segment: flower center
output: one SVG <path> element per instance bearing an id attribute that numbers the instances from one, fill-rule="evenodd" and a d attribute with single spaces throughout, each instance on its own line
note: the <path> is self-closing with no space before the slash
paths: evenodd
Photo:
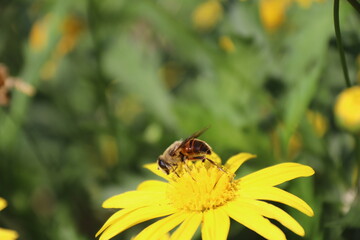
<path id="1" fill-rule="evenodd" d="M 184 168 L 183 174 L 178 177 L 174 176 L 173 180 L 170 181 L 170 186 L 167 192 L 167 195 L 171 203 L 178 209 L 189 211 L 205 211 L 219 207 L 234 199 L 236 192 L 236 186 L 233 175 L 223 172 L 215 166 L 210 164 L 207 168 L 203 163 L 199 162 L 198 164 L 194 164 L 190 163 L 188 168 Z"/>

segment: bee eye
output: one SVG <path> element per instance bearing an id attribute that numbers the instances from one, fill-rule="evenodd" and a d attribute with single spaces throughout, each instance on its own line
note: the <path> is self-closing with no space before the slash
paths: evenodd
<path id="1" fill-rule="evenodd" d="M 158 161 L 158 166 L 167 174 L 171 173 L 170 172 L 169 165 L 163 160 L 159 158 Z"/>

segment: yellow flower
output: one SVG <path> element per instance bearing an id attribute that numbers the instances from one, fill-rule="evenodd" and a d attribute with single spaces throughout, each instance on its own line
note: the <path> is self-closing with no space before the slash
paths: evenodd
<path id="1" fill-rule="evenodd" d="M 168 181 L 151 180 L 145 181 L 138 186 L 137 190 L 123 193 L 107 199 L 103 204 L 103 208 L 117 208 L 121 209 L 112 215 L 95 236 L 100 236 L 100 240 L 107 240 L 135 225 L 154 218 L 164 217 L 144 229 L 136 236 L 134 240 L 155 240 L 179 226 L 171 235 L 170 239 L 184 240 L 191 239 L 197 229 L 201 225 L 202 240 L 223 240 L 227 238 L 230 226 L 230 218 L 256 232 L 267 239 L 274 240 L 286 240 L 285 234 L 268 219 L 274 219 L 298 235 L 304 236 L 305 232 L 301 225 L 287 213 L 278 207 L 265 201 L 279 202 L 295 208 L 309 216 L 313 216 L 313 211 L 310 206 L 298 197 L 274 186 L 299 177 L 311 176 L 315 171 L 310 167 L 296 163 L 284 163 L 263 169 L 235 180 L 235 173 L 242 163 L 256 156 L 246 153 L 241 153 L 230 158 L 223 167 L 226 173 L 209 162 L 203 162 L 190 163 L 179 172 L 180 177 L 173 173 L 167 175 L 158 170 L 156 164 L 151 164 L 144 166 Z M 221 163 L 220 157 L 213 153 L 210 157 L 214 162 Z"/>
<path id="2" fill-rule="evenodd" d="M 46 46 L 47 45 L 49 36 L 48 35 L 48 31 L 47 24 L 50 18 L 50 15 L 46 15 L 45 17 L 35 22 L 31 29 L 29 40 L 30 47 L 35 51 L 39 51 L 43 50 Z"/>
<path id="3" fill-rule="evenodd" d="M 75 46 L 80 35 L 84 30 L 84 24 L 81 20 L 74 16 L 70 15 L 64 19 L 64 21 L 61 27 L 62 37 L 59 42 L 56 49 L 57 53 L 61 56 L 65 55 L 71 51 Z"/>
<path id="4" fill-rule="evenodd" d="M 347 129 L 351 131 L 355 131 L 360 130 L 360 86 L 355 86 L 345 90 L 339 95 L 335 104 L 335 108 L 334 109 L 336 117 L 340 125 Z"/>
<path id="5" fill-rule="evenodd" d="M 73 50 L 76 45 L 81 34 L 84 30 L 84 25 L 82 21 L 74 16 L 70 15 L 65 17 L 61 25 L 59 30 L 61 33 L 61 37 L 54 50 L 49 60 L 45 64 L 42 70 L 41 76 L 45 79 L 51 79 L 56 73 L 60 60 L 67 54 Z"/>
<path id="6" fill-rule="evenodd" d="M 215 0 L 210 0 L 201 4 L 197 7 L 193 13 L 192 17 L 193 21 L 195 27 L 200 30 L 205 31 L 212 29 L 218 22 L 222 17 L 223 13 L 223 9 L 219 1 Z"/>
<path id="7" fill-rule="evenodd" d="M 221 38 L 220 36 L 219 43 L 220 47 L 224 50 L 229 53 L 235 52 L 236 49 L 234 44 L 230 37 L 226 36 L 222 36 Z"/>
<path id="8" fill-rule="evenodd" d="M 298 132 L 296 132 L 290 137 L 287 150 L 288 151 L 288 155 L 287 155 L 289 159 L 294 159 L 299 153 L 303 146 L 303 143 L 301 134 Z"/>
<path id="9" fill-rule="evenodd" d="M 288 0 L 261 0 L 260 3 L 260 16 L 262 21 L 264 25 L 267 30 L 272 31 L 276 30 L 284 21 L 285 15 L 286 10 L 291 1 Z"/>
<path id="10" fill-rule="evenodd" d="M 309 110 L 306 114 L 308 119 L 310 123 L 313 127 L 318 137 L 323 137 L 327 131 L 328 129 L 328 122 L 324 115 L 323 116 L 320 112 Z"/>
<path id="11" fill-rule="evenodd" d="M 265 27 L 268 31 L 274 31 L 279 28 L 282 23 L 284 22 L 285 18 L 286 12 L 289 7 L 294 1 L 297 2 L 300 7 L 304 8 L 308 8 L 311 6 L 312 2 L 321 2 L 324 0 L 261 0 L 260 3 L 260 17 Z"/>
<path id="12" fill-rule="evenodd" d="M 0 228 L 0 239 L 3 240 L 14 240 L 18 238 L 18 236 L 17 232 L 12 230 Z M 6 200 L 0 197 L 0 211 L 4 209 L 7 205 L 7 204 Z"/>

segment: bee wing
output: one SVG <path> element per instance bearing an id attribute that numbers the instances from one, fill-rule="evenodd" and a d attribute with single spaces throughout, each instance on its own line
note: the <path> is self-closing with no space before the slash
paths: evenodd
<path id="1" fill-rule="evenodd" d="M 196 138 L 198 137 L 204 133 L 208 128 L 209 130 L 209 127 L 205 127 L 207 128 L 204 128 L 194 133 L 189 137 L 183 141 L 190 141 L 188 140 Z"/>
<path id="2" fill-rule="evenodd" d="M 205 127 L 207 128 L 204 128 L 194 133 L 189 137 L 182 141 L 180 145 L 175 149 L 171 152 L 171 155 L 175 155 L 176 152 L 180 149 L 186 145 L 186 143 L 193 139 L 194 139 L 198 137 L 206 131 L 209 127 Z"/>

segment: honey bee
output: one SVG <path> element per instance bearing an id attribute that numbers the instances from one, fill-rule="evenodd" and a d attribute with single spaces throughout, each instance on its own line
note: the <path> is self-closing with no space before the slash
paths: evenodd
<path id="1" fill-rule="evenodd" d="M 206 156 L 212 153 L 211 147 L 204 141 L 197 139 L 200 135 L 209 128 L 205 128 L 193 134 L 189 137 L 184 140 L 178 140 L 173 143 L 165 150 L 163 154 L 159 156 L 157 162 L 158 166 L 162 171 L 168 175 L 173 172 L 179 177 L 178 173 L 176 171 L 177 167 L 181 164 L 185 164 L 186 166 L 186 161 L 198 161 L 200 160 L 204 162 L 206 160 L 208 161 L 222 171 L 226 172 L 213 161 Z"/>

